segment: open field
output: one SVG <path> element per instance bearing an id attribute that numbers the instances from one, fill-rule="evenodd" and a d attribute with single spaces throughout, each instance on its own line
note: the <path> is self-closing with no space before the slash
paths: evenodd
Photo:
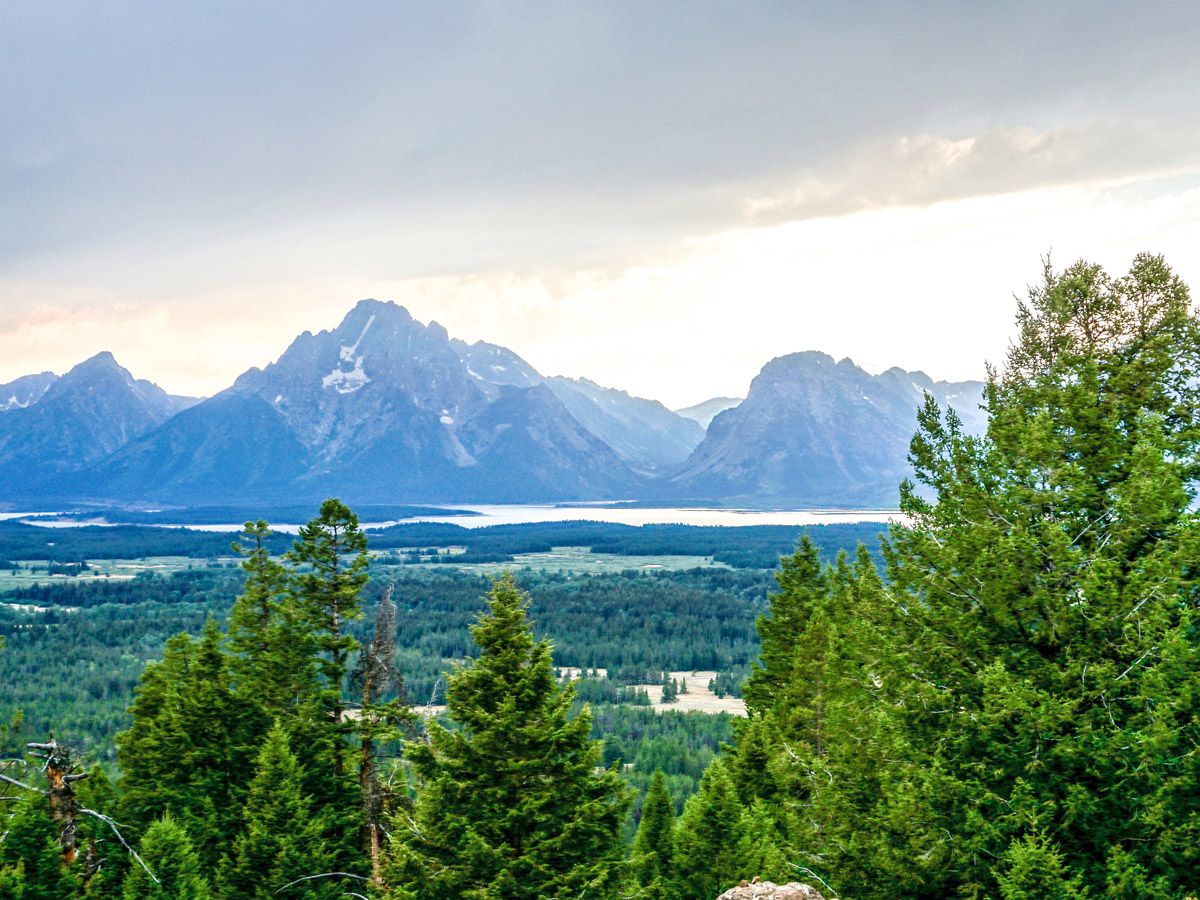
<path id="1" fill-rule="evenodd" d="M 233 558 L 208 560 L 177 556 L 161 556 L 134 560 L 126 559 L 104 559 L 87 561 L 89 568 L 78 575 L 49 574 L 47 560 L 17 560 L 19 570 L 0 569 L 0 594 L 8 590 L 37 585 L 55 585 L 107 580 L 131 580 L 139 574 L 146 572 L 162 575 L 169 575 L 175 572 L 190 569 L 234 565 L 239 561 Z"/>
<path id="2" fill-rule="evenodd" d="M 679 682 L 687 681 L 688 693 L 679 693 L 674 703 L 660 703 L 662 686 L 653 684 L 631 686 L 632 690 L 645 690 L 652 702 L 651 707 L 655 712 L 671 711 L 686 712 L 692 711 L 710 714 L 726 713 L 737 716 L 746 716 L 744 699 L 730 696 L 719 697 L 709 689 L 709 682 L 717 676 L 716 671 L 670 671 L 669 676 Z M 444 705 L 416 704 L 415 709 L 423 718 L 442 714 L 447 710 Z M 578 679 L 582 670 L 576 667 L 556 667 L 560 678 Z M 588 670 L 600 677 L 607 676 L 607 670 L 603 668 Z M 346 716 L 353 718 L 357 714 L 349 711 Z"/>
<path id="3" fill-rule="evenodd" d="M 673 710 L 682 711 L 698 711 L 713 714 L 722 712 L 740 716 L 746 716 L 745 704 L 742 698 L 729 696 L 719 697 L 709 689 L 709 683 L 718 674 L 714 671 L 677 671 L 669 673 L 670 677 L 681 682 L 686 680 L 688 692 L 678 694 L 675 702 L 666 704 L 659 702 L 662 692 L 662 685 L 635 685 L 634 688 L 645 690 L 650 697 L 655 711 Z"/>
<path id="4" fill-rule="evenodd" d="M 632 570 L 645 571 L 672 571 L 699 568 L 715 568 L 730 569 L 728 565 L 714 560 L 712 556 L 670 555 L 631 556 L 608 553 L 595 553 L 586 547 L 555 547 L 547 552 L 517 554 L 510 562 L 462 563 L 448 562 L 408 564 L 430 567 L 452 567 L 461 571 L 492 576 L 507 571 L 526 569 L 558 573 L 603 574 Z"/>

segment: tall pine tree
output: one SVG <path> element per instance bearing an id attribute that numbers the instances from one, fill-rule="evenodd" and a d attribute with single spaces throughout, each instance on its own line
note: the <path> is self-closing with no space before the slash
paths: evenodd
<path id="1" fill-rule="evenodd" d="M 572 687 L 559 688 L 554 679 L 549 643 L 534 640 L 526 614 L 528 603 L 507 574 L 493 584 L 487 611 L 471 629 L 479 655 L 450 677 L 447 692 L 448 712 L 456 727 L 452 730 L 430 721 L 428 742 L 409 747 L 408 755 L 417 776 L 415 812 L 398 820 L 393 831 L 390 897 L 434 899 L 612 896 L 619 883 L 623 861 L 618 835 L 628 802 L 614 772 L 597 770 L 601 746 L 590 739 L 590 715 L 586 709 L 573 719 L 568 715 L 574 692 Z"/>

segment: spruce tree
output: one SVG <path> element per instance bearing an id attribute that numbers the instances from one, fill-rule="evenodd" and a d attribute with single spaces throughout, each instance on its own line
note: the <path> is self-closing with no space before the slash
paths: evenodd
<path id="1" fill-rule="evenodd" d="M 641 817 L 633 845 L 633 863 L 637 882 L 643 889 L 643 896 L 650 898 L 666 898 L 670 896 L 669 887 L 674 851 L 673 834 L 675 819 L 674 805 L 668 793 L 665 778 L 661 770 L 656 770 L 642 804 Z"/>
<path id="2" fill-rule="evenodd" d="M 282 564 L 272 559 L 266 542 L 271 533 L 267 522 L 245 522 L 242 539 L 233 546 L 244 558 L 242 565 L 247 577 L 243 592 L 236 600 L 230 615 L 228 630 L 229 667 L 239 701 L 256 712 L 261 727 L 251 736 L 254 741 L 260 739 L 274 718 L 288 715 L 317 693 L 316 653 L 312 632 L 306 628 L 296 599 L 288 589 L 288 572 Z"/>
<path id="3" fill-rule="evenodd" d="M 325 681 L 326 701 L 335 722 L 340 720 L 344 706 L 342 695 L 349 654 L 358 649 L 358 642 L 346 632 L 346 623 L 361 618 L 360 594 L 368 579 L 367 539 L 359 527 L 358 518 L 347 506 L 334 498 L 323 502 L 318 516 L 299 529 L 298 538 L 287 557 L 294 565 L 292 591 L 316 649 L 323 654 L 318 664 Z"/>
<path id="4" fill-rule="evenodd" d="M 698 791 L 686 801 L 674 834 L 673 869 L 673 896 L 683 900 L 709 900 L 747 875 L 741 868 L 740 854 L 742 806 L 737 796 L 723 760 L 718 758 L 706 769 Z"/>
<path id="5" fill-rule="evenodd" d="M 148 667 L 139 684 L 132 709 L 132 726 L 118 737 L 118 761 L 122 769 L 120 799 L 121 819 L 140 833 L 168 811 L 190 832 L 197 835 L 196 849 L 207 871 L 215 866 L 236 827 L 237 812 L 250 760 L 244 731 L 248 719 L 233 694 L 220 631 L 210 619 L 200 641 L 181 634 L 168 640 L 162 661 Z"/>
<path id="6" fill-rule="evenodd" d="M 278 897 L 285 886 L 297 879 L 334 872 L 333 859 L 324 842 L 321 813 L 302 792 L 301 770 L 282 725 L 276 723 L 264 738 L 243 810 L 242 826 L 221 869 L 219 879 L 220 895 L 228 900 L 247 898 L 262 900 Z M 337 896 L 343 892 L 336 880 L 314 879 L 290 887 L 285 896 L 315 900 Z"/>
<path id="7" fill-rule="evenodd" d="M 924 833 L 913 838 L 936 864 L 938 890 L 996 891 L 995 858 L 1052 849 L 1070 879 L 1098 892 L 1111 880 L 1118 848 L 1151 879 L 1162 878 L 1177 892 L 1195 891 L 1200 817 L 1191 733 L 1200 711 L 1200 668 L 1196 664 L 1196 551 L 1200 521 L 1191 509 L 1200 462 L 1200 328 L 1186 288 L 1158 257 L 1138 256 L 1126 277 L 1115 278 L 1082 261 L 1057 274 L 1047 266 L 1043 283 L 1019 307 L 1020 338 L 987 388 L 989 431 L 981 441 L 964 435 L 955 417 L 927 403 L 911 451 L 916 475 L 937 502 L 906 486 L 901 500 L 912 526 L 895 529 L 888 553 L 890 579 L 905 610 L 908 642 L 922 649 L 909 674 L 922 696 L 905 728 L 932 752 L 922 765 L 941 774 L 942 788 L 930 792 Z"/>
<path id="8" fill-rule="evenodd" d="M 776 579 L 780 589 L 771 595 L 769 614 L 760 616 L 756 624 L 761 643 L 760 662 L 753 663 L 743 688 L 743 696 L 749 713 L 764 713 L 771 708 L 783 690 L 792 684 L 793 662 L 801 651 L 797 639 L 805 631 L 809 619 L 829 592 L 828 581 L 816 547 L 805 532 L 791 557 L 782 558 Z"/>
<path id="9" fill-rule="evenodd" d="M 78 895 L 80 888 L 78 879 L 64 864 L 58 831 L 49 814 L 45 799 L 41 797 L 31 797 L 20 802 L 4 825 L 5 833 L 0 843 L 0 885 L 6 883 L 21 891 L 16 896 L 23 900 L 68 900 Z"/>
<path id="10" fill-rule="evenodd" d="M 122 896 L 124 900 L 210 900 L 209 884 L 201 873 L 201 866 L 186 830 L 167 813 L 149 827 L 139 843 L 139 854 L 146 867 L 134 863 L 125 877 Z"/>
<path id="11" fill-rule="evenodd" d="M 393 898 L 495 898 L 611 896 L 619 883 L 622 865 L 619 831 L 628 803 L 614 771 L 597 771 L 601 746 L 590 739 L 590 715 L 586 708 L 574 718 L 569 717 L 574 688 L 556 685 L 548 642 L 534 640 L 526 614 L 528 603 L 507 574 L 493 584 L 487 610 L 471 629 L 479 654 L 449 678 L 447 703 L 454 730 L 429 722 L 429 742 L 410 746 L 407 753 L 417 777 L 415 809 L 411 816 L 401 814 L 394 826 L 388 878 Z"/>
<path id="12" fill-rule="evenodd" d="M 1196 604 L 1200 524 L 1193 505 L 1200 461 L 1200 327 L 1185 288 L 1158 257 L 1140 256 L 1120 279 L 1084 262 L 1046 276 L 1019 309 L 1020 334 L 1002 371 L 992 373 L 985 394 L 990 426 L 983 438 L 965 434 L 956 415 L 926 400 L 910 455 L 918 483 L 901 486 L 906 523 L 893 526 L 884 548 L 889 578 L 882 582 L 864 551 L 822 575 L 810 553 L 786 562 L 770 617 L 760 625 L 764 661 L 745 688 L 751 719 L 740 728 L 732 768 L 743 799 L 766 798 L 788 855 L 855 897 L 1053 895 L 1178 896 L 1195 891 L 1200 842 L 1200 777 L 1190 736 L 1200 715 Z"/>
<path id="13" fill-rule="evenodd" d="M 291 564 L 288 589 L 289 598 L 282 610 L 289 614 L 294 610 L 303 629 L 303 646 L 312 653 L 310 664 L 316 667 L 320 683 L 315 697 L 302 696 L 294 718 L 287 724 L 293 750 L 302 760 L 304 790 L 324 813 L 327 846 L 335 852 L 334 861 L 339 868 L 356 869 L 361 857 L 362 804 L 360 786 L 349 763 L 350 749 L 347 741 L 354 727 L 346 719 L 344 693 L 349 657 L 360 645 L 346 630 L 347 623 L 362 618 L 361 593 L 368 580 L 367 542 L 354 513 L 339 500 L 324 500 L 316 517 L 300 528 L 298 538 L 286 558 Z"/>
<path id="14" fill-rule="evenodd" d="M 744 725 L 745 750 L 764 760 L 788 852 L 854 897 L 1070 895 L 1074 892 L 1178 896 L 1195 890 L 1200 841 L 1200 783 L 1190 736 L 1200 715 L 1196 595 L 1200 521 L 1192 508 L 1200 464 L 1200 328 L 1184 287 L 1159 258 L 1144 256 L 1120 279 L 1084 262 L 1054 273 L 1020 305 L 1020 337 L 985 391 L 990 426 L 985 437 L 966 435 L 956 415 L 928 400 L 920 411 L 910 457 L 918 483 L 901 486 L 906 523 L 893 526 L 884 548 L 889 578 L 882 582 L 863 553 L 828 574 L 828 592 L 805 590 L 798 625 L 787 629 L 794 652 L 789 673 L 774 661 L 747 688 L 752 716 L 768 709 L 763 725 Z M 762 797 L 748 762 L 739 769 L 739 789 Z"/>

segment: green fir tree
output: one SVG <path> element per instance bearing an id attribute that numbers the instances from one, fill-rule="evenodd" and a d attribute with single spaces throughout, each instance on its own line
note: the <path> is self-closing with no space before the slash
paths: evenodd
<path id="1" fill-rule="evenodd" d="M 656 770 L 643 801 L 640 820 L 633 845 L 633 862 L 636 879 L 643 890 L 643 895 L 650 898 L 669 898 L 669 882 L 673 870 L 675 809 L 667 790 L 666 781 L 661 770 Z"/>
<path id="2" fill-rule="evenodd" d="M 568 716 L 574 688 L 556 685 L 548 642 L 534 640 L 526 616 L 528 603 L 507 574 L 493 584 L 487 611 L 471 629 L 479 655 L 450 677 L 446 699 L 454 730 L 429 722 L 429 742 L 409 746 L 408 754 L 417 778 L 415 811 L 399 817 L 393 828 L 390 897 L 436 899 L 613 896 L 622 874 L 623 860 L 618 836 L 628 803 L 614 771 L 597 771 L 601 746 L 590 739 L 590 716 L 586 709 L 573 719 Z"/>
<path id="3" fill-rule="evenodd" d="M 149 827 L 139 843 L 138 853 L 145 867 L 135 862 L 125 877 L 122 896 L 123 900 L 210 900 L 209 884 L 201 873 L 200 862 L 186 830 L 167 813 Z"/>
<path id="4" fill-rule="evenodd" d="M 243 826 L 230 848 L 230 854 L 221 868 L 219 879 L 220 895 L 228 900 L 266 900 L 279 897 L 286 886 L 297 880 L 334 871 L 332 855 L 324 842 L 322 814 L 302 792 L 301 768 L 289 745 L 288 735 L 277 722 L 265 736 L 243 811 Z M 286 896 L 314 900 L 338 896 L 343 892 L 335 879 L 314 879 L 296 884 L 287 890 Z"/>

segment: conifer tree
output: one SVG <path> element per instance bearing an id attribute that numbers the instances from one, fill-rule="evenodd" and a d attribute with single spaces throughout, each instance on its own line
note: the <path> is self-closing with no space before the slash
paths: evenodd
<path id="1" fill-rule="evenodd" d="M 315 698 L 304 698 L 288 729 L 294 751 L 302 757 L 303 786 L 313 803 L 325 813 L 326 841 L 339 868 L 355 868 L 359 858 L 362 812 L 360 785 L 348 762 L 350 753 L 348 739 L 353 727 L 346 719 L 344 693 L 349 656 L 358 649 L 358 642 L 345 631 L 347 623 L 362 617 L 360 594 L 368 579 L 367 542 L 354 513 L 340 501 L 332 498 L 323 502 L 318 515 L 300 529 L 297 541 L 286 557 L 291 564 L 286 611 L 295 610 L 303 630 L 303 645 L 313 652 L 312 662 L 322 682 Z"/>
<path id="2" fill-rule="evenodd" d="M 586 709 L 573 719 L 568 716 L 574 688 L 555 684 L 549 643 L 534 640 L 526 616 L 528 603 L 507 574 L 493 584 L 487 611 L 471 629 L 479 655 L 449 678 L 447 705 L 455 730 L 429 722 L 429 742 L 408 747 L 408 755 L 416 774 L 416 807 L 410 818 L 402 813 L 393 830 L 393 857 L 388 876 L 393 898 L 493 898 L 611 896 L 621 877 L 622 857 L 618 834 L 628 804 L 614 771 L 595 771 L 600 757 L 600 744 L 590 739 L 590 715 Z"/>
<path id="3" fill-rule="evenodd" d="M 738 864 L 741 872 L 748 878 L 758 877 L 765 881 L 784 883 L 791 880 L 797 869 L 792 865 L 784 848 L 784 839 L 777 825 L 778 818 L 764 800 L 756 799 L 751 806 L 743 811 L 739 829 Z"/>
<path id="4" fill-rule="evenodd" d="M 395 799 L 395 793 L 388 788 L 380 776 L 377 755 L 380 743 L 399 739 L 415 725 L 415 715 L 406 702 L 403 679 L 395 663 L 396 608 L 392 600 L 393 585 L 386 588 L 376 611 L 374 637 L 361 654 L 352 679 L 360 701 L 357 721 L 359 741 L 359 782 L 363 805 L 363 845 L 371 860 L 372 879 L 377 885 L 382 884 L 382 861 L 389 808 Z"/>
<path id="5" fill-rule="evenodd" d="M 687 799 L 675 830 L 673 859 L 674 877 L 674 896 L 684 900 L 708 900 L 744 877 L 739 856 L 742 808 L 723 760 L 718 758 L 706 770 L 697 793 Z"/>
<path id="6" fill-rule="evenodd" d="M 139 855 L 145 865 L 133 865 L 124 879 L 122 900 L 209 900 L 210 892 L 208 883 L 201 873 L 201 866 L 186 830 L 167 813 L 149 827 L 139 843 Z"/>
<path id="7" fill-rule="evenodd" d="M 195 846 L 207 871 L 215 866 L 234 831 L 248 764 L 245 712 L 232 693 L 220 630 L 210 619 L 199 641 L 182 634 L 169 639 L 161 662 L 149 666 L 140 683 L 131 712 L 134 720 L 129 730 L 118 736 L 118 760 L 122 769 L 120 803 L 122 820 L 142 832 L 166 812 L 172 812 L 188 831 L 199 836 Z"/>
<path id="8" fill-rule="evenodd" d="M 288 735 L 277 722 L 265 736 L 243 811 L 242 829 L 232 843 L 230 855 L 222 866 L 219 879 L 220 895 L 230 900 L 277 898 L 284 887 L 297 879 L 330 873 L 333 860 L 323 841 L 321 814 L 303 793 L 300 767 L 289 746 Z M 289 887 L 286 896 L 314 900 L 337 896 L 342 892 L 335 881 L 316 879 Z"/>
<path id="9" fill-rule="evenodd" d="M 272 559 L 265 542 L 271 533 L 268 523 L 260 521 L 245 523 L 241 540 L 233 548 L 244 555 L 242 566 L 247 575 L 244 591 L 233 604 L 228 627 L 229 666 L 239 701 L 254 709 L 262 726 L 252 737 L 257 742 L 274 718 L 287 715 L 316 694 L 317 680 L 314 637 L 304 625 L 297 602 L 288 589 L 288 573 L 282 564 Z"/>
<path id="10" fill-rule="evenodd" d="M 668 898 L 674 852 L 673 833 L 675 821 L 674 805 L 668 793 L 665 778 L 661 770 L 656 770 L 642 805 L 641 817 L 633 846 L 633 863 L 638 884 L 643 888 L 643 895 L 649 898 Z"/>
<path id="11" fill-rule="evenodd" d="M 743 685 L 743 695 L 749 713 L 764 713 L 772 707 L 780 692 L 792 684 L 793 663 L 799 652 L 798 638 L 804 631 L 813 612 L 829 594 L 829 588 L 824 565 L 820 562 L 819 551 L 805 532 L 791 557 L 782 558 L 776 578 L 780 589 L 771 595 L 769 615 L 760 616 L 756 624 L 761 643 L 760 662 L 752 663 L 750 674 Z"/>
<path id="12" fill-rule="evenodd" d="M 1189 736 L 1200 713 L 1200 668 L 1196 664 L 1195 550 L 1200 522 L 1191 507 L 1200 460 L 1200 328 L 1186 288 L 1159 257 L 1138 256 L 1126 277 L 1115 278 L 1083 261 L 1058 274 L 1050 268 L 1019 310 L 1020 338 L 986 388 L 990 425 L 982 441 L 963 435 L 955 417 L 926 404 L 911 451 L 917 477 L 937 496 L 933 503 L 906 486 L 901 498 L 912 527 L 896 529 L 888 551 L 890 579 L 906 610 L 907 641 L 923 651 L 913 662 L 911 682 L 924 696 L 905 729 L 937 753 L 924 760 L 924 768 L 942 773 L 943 786 L 930 792 L 925 831 L 913 844 L 924 846 L 946 891 L 969 884 L 986 893 L 995 891 L 994 859 L 1046 847 L 1085 888 L 1103 890 L 1117 847 L 1132 854 L 1131 863 L 1180 892 L 1195 889 L 1199 816 L 1195 768 L 1179 764 L 1195 752 Z M 1039 824 L 1037 845 L 1025 842 L 1029 821 Z"/>
<path id="13" fill-rule="evenodd" d="M 358 518 L 347 506 L 333 498 L 323 502 L 318 516 L 299 529 L 298 539 L 287 557 L 297 566 L 292 575 L 294 595 L 315 646 L 323 655 L 318 664 L 325 681 L 326 701 L 335 722 L 340 722 L 344 706 L 342 695 L 349 654 L 358 648 L 357 641 L 344 630 L 348 622 L 362 617 L 359 596 L 368 579 L 367 539 L 359 527 Z"/>
<path id="14" fill-rule="evenodd" d="M 990 421 L 986 437 L 965 435 L 957 416 L 926 400 L 909 456 L 922 488 L 901 486 L 907 524 L 894 526 L 884 548 L 889 580 L 882 582 L 863 552 L 821 577 L 808 565 L 797 616 L 777 595 L 763 636 L 764 664 L 746 688 L 751 720 L 741 728 L 733 772 L 746 799 L 774 790 L 773 814 L 799 864 L 822 869 L 845 893 L 863 897 L 938 896 L 1069 896 L 1076 892 L 1172 897 L 1195 891 L 1200 852 L 1200 783 L 1192 739 L 1200 701 L 1196 607 L 1200 519 L 1192 507 L 1200 461 L 1200 329 L 1186 289 L 1158 257 L 1140 256 L 1121 279 L 1085 262 L 1054 273 L 1020 305 L 1020 334 L 1003 372 L 991 374 L 985 395 Z"/>
<path id="15" fill-rule="evenodd" d="M 78 895 L 81 886 L 74 874 L 64 866 L 58 831 L 50 817 L 44 797 L 31 797 L 19 803 L 4 826 L 6 833 L 0 843 L 0 884 L 8 882 L 21 900 L 70 900 Z"/>

